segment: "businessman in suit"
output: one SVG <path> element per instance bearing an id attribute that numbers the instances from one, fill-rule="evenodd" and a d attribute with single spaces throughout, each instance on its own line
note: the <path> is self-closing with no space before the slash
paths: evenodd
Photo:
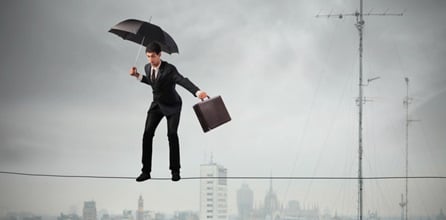
<path id="1" fill-rule="evenodd" d="M 150 179 L 151 166 L 152 160 L 152 146 L 154 134 L 156 129 L 163 117 L 166 117 L 168 126 L 167 133 L 169 144 L 169 152 L 170 164 L 169 168 L 171 171 L 172 181 L 180 181 L 180 162 L 179 139 L 177 133 L 180 119 L 180 115 L 182 104 L 181 98 L 175 89 L 176 84 L 180 85 L 197 97 L 203 99 L 207 97 L 206 92 L 202 91 L 187 78 L 183 77 L 177 70 L 175 66 L 165 61 L 161 60 L 161 47 L 158 43 L 154 42 L 148 45 L 146 49 L 146 55 L 149 62 L 145 67 L 145 75 L 139 74 L 135 66 L 130 69 L 130 75 L 135 77 L 140 81 L 152 87 L 153 100 L 148 110 L 142 144 L 142 172 L 136 181 L 141 182 Z"/>

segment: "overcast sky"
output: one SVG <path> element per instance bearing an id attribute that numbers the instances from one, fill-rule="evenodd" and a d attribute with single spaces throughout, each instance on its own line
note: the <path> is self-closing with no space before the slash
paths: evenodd
<path id="1" fill-rule="evenodd" d="M 229 176 L 327 176 L 357 176 L 358 109 L 354 101 L 358 95 L 358 37 L 354 17 L 336 18 L 315 18 L 315 14 L 332 12 L 351 13 L 359 8 L 358 0 L 208 1 L 105 1 L 26 1 L 8 0 L 2 2 L 0 17 L 1 38 L 0 81 L 0 171 L 10 171 L 76 175 L 137 176 L 140 170 L 141 142 L 146 113 L 152 97 L 151 89 L 128 75 L 128 69 L 134 64 L 139 46 L 107 32 L 112 25 L 129 18 L 149 20 L 165 29 L 178 43 L 180 54 L 162 54 L 163 59 L 176 65 L 179 71 L 212 96 L 222 95 L 233 121 L 204 135 L 191 107 L 199 101 L 183 88 L 177 88 L 183 99 L 183 109 L 179 132 L 181 145 L 182 177 L 198 176 L 200 164 L 208 162 L 212 152 L 214 161 L 228 168 Z M 364 2 L 364 11 L 381 12 L 406 12 L 402 17 L 365 17 L 364 54 L 364 79 L 381 77 L 363 89 L 368 100 L 364 108 L 364 176 L 404 176 L 405 110 L 403 104 L 406 88 L 404 77 L 410 77 L 410 95 L 414 98 L 410 108 L 410 118 L 420 120 L 410 125 L 409 176 L 446 175 L 446 114 L 446 61 L 446 13 L 446 2 L 439 0 L 376 0 Z M 178 183 L 167 181 L 151 181 L 140 183 L 130 180 L 65 179 L 15 176 L 0 174 L 0 215 L 13 211 L 30 211 L 36 214 L 82 213 L 83 201 L 95 200 L 98 209 L 120 214 L 123 209 L 136 209 L 139 195 L 144 196 L 146 209 L 167 212 L 199 209 L 199 180 L 184 180 Z M 352 180 L 338 181 L 299 181 L 277 180 L 272 183 L 280 201 L 297 200 L 304 206 L 316 205 L 332 214 L 356 214 L 357 182 Z M 446 180 L 425 180 L 410 180 L 409 214 L 414 215 L 433 215 L 446 208 Z M 400 214 L 399 202 L 404 191 L 403 180 L 365 180 L 364 210 L 378 211 L 381 216 Z M 167 127 L 164 119 L 156 131 L 152 177 L 169 177 Z M 261 205 L 270 181 L 230 180 L 228 192 L 230 213 L 236 213 L 235 191 L 245 182 L 254 190 L 256 204 Z M 146 61 L 141 52 L 136 65 L 141 71 Z"/>

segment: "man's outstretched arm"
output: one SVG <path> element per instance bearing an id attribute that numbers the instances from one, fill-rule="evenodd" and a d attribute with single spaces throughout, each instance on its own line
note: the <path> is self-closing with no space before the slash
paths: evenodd
<path id="1" fill-rule="evenodd" d="M 191 92 L 192 94 L 201 99 L 203 99 L 207 97 L 208 96 L 206 92 L 205 91 L 201 91 L 198 87 L 187 78 L 184 77 L 179 73 L 175 70 L 175 82 L 180 85 L 184 88 Z"/>

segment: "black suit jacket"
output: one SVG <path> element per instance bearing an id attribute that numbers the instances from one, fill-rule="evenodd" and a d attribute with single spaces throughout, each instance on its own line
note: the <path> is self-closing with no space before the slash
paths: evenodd
<path id="1" fill-rule="evenodd" d="M 177 70 L 175 66 L 164 61 L 161 61 L 161 63 L 157 77 L 154 83 L 150 80 L 151 68 L 150 63 L 145 66 L 145 70 L 146 76 L 143 76 L 141 82 L 148 84 L 152 87 L 153 97 L 153 101 L 149 109 L 150 110 L 158 106 L 164 115 L 168 116 L 177 113 L 181 112 L 182 102 L 181 98 L 175 88 L 176 84 L 180 85 L 196 96 L 196 92 L 200 89 L 195 85 L 187 78 L 183 77 Z"/>

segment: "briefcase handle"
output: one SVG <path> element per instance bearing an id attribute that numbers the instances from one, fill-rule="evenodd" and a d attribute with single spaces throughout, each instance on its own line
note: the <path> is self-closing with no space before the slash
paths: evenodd
<path id="1" fill-rule="evenodd" d="M 210 99 L 210 96 L 207 96 L 207 99 Z M 201 101 L 204 101 L 204 99 L 201 99 Z"/>

